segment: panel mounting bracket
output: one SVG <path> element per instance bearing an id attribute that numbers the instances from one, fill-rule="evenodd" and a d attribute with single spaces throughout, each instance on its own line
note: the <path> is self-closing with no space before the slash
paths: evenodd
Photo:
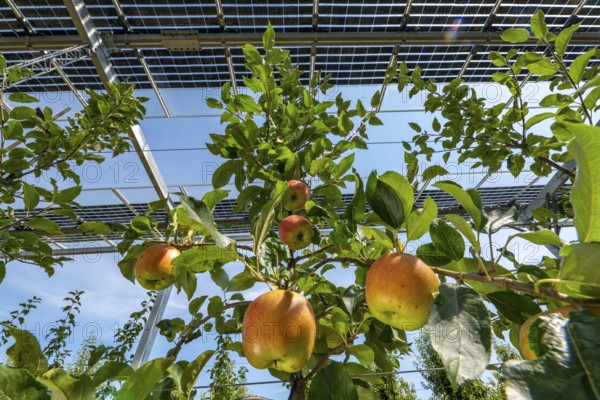
<path id="1" fill-rule="evenodd" d="M 201 47 L 198 38 L 198 31 L 194 30 L 162 30 L 162 37 L 163 35 L 162 43 L 165 48 L 171 51 L 196 51 L 201 49 Z"/>

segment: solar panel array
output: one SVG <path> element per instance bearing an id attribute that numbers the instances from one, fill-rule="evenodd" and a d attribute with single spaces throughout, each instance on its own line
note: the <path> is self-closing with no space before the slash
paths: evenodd
<path id="1" fill-rule="evenodd" d="M 464 1 L 420 0 L 394 2 L 387 0 L 367 0 L 346 2 L 324 1 L 208 0 L 189 2 L 181 0 L 85 0 L 94 24 L 99 31 L 116 33 L 158 34 L 166 30 L 193 30 L 199 33 L 262 33 L 269 21 L 277 32 L 293 33 L 314 32 L 366 33 L 389 32 L 436 32 L 440 34 L 439 44 L 425 46 L 401 45 L 396 49 L 391 45 L 316 46 L 315 69 L 332 74 L 333 82 L 339 85 L 380 85 L 392 54 L 397 49 L 399 60 L 406 60 L 410 68 L 420 65 L 424 70 L 424 76 L 444 83 L 455 77 L 464 69 L 463 78 L 470 82 L 491 81 L 491 75 L 497 70 L 486 58 L 490 50 L 508 51 L 511 46 L 479 46 L 475 48 L 470 44 L 444 43 L 444 38 L 456 32 L 471 32 L 500 31 L 512 27 L 527 27 L 533 13 L 540 8 L 546 13 L 549 28 L 554 31 L 580 21 L 581 31 L 600 34 L 600 6 L 597 1 L 589 0 L 582 5 L 580 0 L 544 0 L 533 2 L 522 0 L 490 0 Z M 143 49 L 142 53 L 159 88 L 191 88 L 220 86 L 230 79 L 224 48 L 220 46 L 176 52 L 162 47 Z M 24 25 L 14 10 L 6 5 L 0 8 L 0 37 L 78 35 L 75 27 L 62 0 L 12 0 L 26 20 Z M 150 80 L 134 50 L 119 50 L 110 55 L 117 73 L 122 79 L 127 78 L 141 88 L 151 88 Z M 64 71 L 79 90 L 84 88 L 101 89 L 101 83 L 91 62 L 87 59 L 65 67 Z M 57 73 L 28 81 L 23 90 L 39 91 L 69 90 Z M 290 47 L 293 60 L 309 71 L 311 46 Z M 243 55 L 239 48 L 231 48 L 236 79 L 240 82 L 244 74 Z M 35 56 L 40 52 L 27 50 L 5 52 L 9 63 L 17 63 Z M 566 59 L 570 60 L 587 50 L 589 46 L 572 46 Z"/>
<path id="2" fill-rule="evenodd" d="M 127 224 L 137 215 L 144 215 L 149 207 L 145 203 L 108 205 L 88 206 L 75 211 L 80 223 L 74 221 L 67 217 L 58 215 L 49 215 L 48 217 L 58 224 L 65 235 L 52 235 L 52 241 L 63 244 L 81 242 L 96 242 L 100 239 L 95 235 L 85 235 L 77 232 L 77 226 L 82 222 L 92 222 L 99 221 L 103 222 Z M 513 206 L 518 207 L 524 207 L 533 201 L 543 189 L 544 185 L 528 185 L 526 186 L 496 187 L 486 187 L 478 189 L 483 207 L 487 209 L 505 209 Z M 221 232 L 228 235 L 242 235 L 247 236 L 250 229 L 250 223 L 247 212 L 234 212 L 235 200 L 229 199 L 221 201 L 214 209 L 214 218 Z M 423 192 L 416 200 L 415 206 L 421 208 L 426 198 L 431 197 L 436 203 L 441 215 L 450 213 L 466 214 L 459 203 L 450 195 L 440 190 L 432 189 Z M 160 227 L 164 229 L 166 222 L 166 212 L 159 211 L 151 217 L 156 219 Z M 121 233 L 106 234 L 105 239 L 119 241 L 122 237 Z M 351 203 L 353 194 L 344 194 L 342 200 L 347 205 Z M 24 211 L 16 211 L 15 216 L 22 219 L 26 216 Z M 343 213 L 343 208 L 338 211 Z"/>

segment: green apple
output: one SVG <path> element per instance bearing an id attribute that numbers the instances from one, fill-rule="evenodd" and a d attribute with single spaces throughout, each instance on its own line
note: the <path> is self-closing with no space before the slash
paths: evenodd
<path id="1" fill-rule="evenodd" d="M 171 262 L 175 258 L 180 255 L 180 251 L 174 247 L 164 244 L 160 244 L 151 246 L 143 250 L 136 262 L 135 267 L 135 275 L 138 282 L 142 287 L 148 290 L 161 290 L 166 288 L 171 285 L 174 281 Z"/>
<path id="2" fill-rule="evenodd" d="M 279 228 L 279 238 L 292 250 L 297 250 L 305 248 L 311 243 L 313 235 L 313 228 L 311 223 L 304 217 L 296 215 L 290 215 L 281 221 Z"/>
<path id="3" fill-rule="evenodd" d="M 409 331 L 420 329 L 427 323 L 430 307 L 439 288 L 439 281 L 435 273 L 419 258 L 410 254 L 398 253 L 389 253 L 377 259 L 372 265 L 367 274 L 365 289 L 366 301 L 370 311 L 377 320 L 396 328 Z"/>
<path id="4" fill-rule="evenodd" d="M 297 180 L 289 180 L 288 183 L 288 187 L 286 192 L 284 196 L 283 203 L 284 208 L 290 211 L 294 211 L 302 209 L 305 207 L 305 203 L 309 200 L 311 194 L 310 189 L 304 182 Z"/>
<path id="5" fill-rule="evenodd" d="M 306 365 L 310 358 L 314 348 L 317 331 L 317 325 L 312 306 L 302 294 L 295 292 L 283 290 L 275 290 L 263 294 L 251 303 L 244 315 L 242 331 L 242 342 L 245 355 L 251 365 L 258 369 L 272 368 L 290 373 L 299 371 Z"/>

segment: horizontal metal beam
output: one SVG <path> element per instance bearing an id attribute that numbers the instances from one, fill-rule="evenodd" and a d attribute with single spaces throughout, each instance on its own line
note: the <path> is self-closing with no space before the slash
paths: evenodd
<path id="1" fill-rule="evenodd" d="M 501 32 L 335 32 L 302 32 L 298 33 L 278 33 L 277 44 L 281 46 L 349 46 L 372 45 L 414 45 L 418 46 L 467 45 L 510 45 L 500 38 Z M 217 33 L 211 34 L 188 32 L 184 35 L 143 34 L 102 32 L 101 35 L 107 50 L 158 48 L 174 48 L 207 47 L 240 46 L 248 44 L 262 45 L 262 33 Z M 60 35 L 56 36 L 36 36 L 4 37 L 0 38 L 0 51 L 47 50 L 60 49 L 85 43 L 83 39 L 76 35 Z M 600 34 L 587 32 L 574 33 L 570 42 L 573 45 L 600 45 Z M 536 40 L 529 40 L 529 44 L 535 44 Z"/>

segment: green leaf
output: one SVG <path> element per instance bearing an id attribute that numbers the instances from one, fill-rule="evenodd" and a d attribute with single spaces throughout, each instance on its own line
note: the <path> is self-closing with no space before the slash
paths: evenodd
<path id="1" fill-rule="evenodd" d="M 234 174 L 238 174 L 242 172 L 244 164 L 242 160 L 228 160 L 219 166 L 215 171 L 212 177 L 212 184 L 215 189 L 217 189 L 227 185 L 231 179 Z"/>
<path id="2" fill-rule="evenodd" d="M 119 269 L 124 277 L 132 282 L 135 282 L 135 265 L 138 258 L 142 251 L 151 245 L 151 243 L 143 243 L 145 244 L 136 245 L 130 248 L 126 255 L 122 260 L 118 262 Z"/>
<path id="3" fill-rule="evenodd" d="M 465 245 L 463 238 L 458 232 L 442 220 L 438 220 L 432 224 L 430 230 L 430 235 L 433 243 L 439 252 L 452 260 L 459 261 L 464 257 Z"/>
<path id="4" fill-rule="evenodd" d="M 571 282 L 567 283 L 561 283 L 559 286 L 559 291 L 566 294 L 570 294 L 579 297 L 592 297 L 596 298 L 600 297 L 600 268 L 598 268 L 598 262 L 600 255 L 600 243 L 580 243 L 566 246 L 562 249 L 560 253 L 563 258 L 562 260 L 559 278 Z"/>
<path id="5" fill-rule="evenodd" d="M 109 103 L 109 102 L 103 100 L 99 100 L 97 103 L 99 111 L 100 111 L 101 115 L 108 115 L 110 112 L 111 107 Z"/>
<path id="6" fill-rule="evenodd" d="M 65 371 L 58 369 L 53 369 L 36 378 L 41 382 L 47 386 L 52 390 L 52 400 L 95 400 L 94 389 L 91 379 L 88 375 L 83 375 L 78 379 L 73 377 Z"/>
<path id="7" fill-rule="evenodd" d="M 288 185 L 279 184 L 276 190 L 274 198 L 268 202 L 262 209 L 260 214 L 252 229 L 252 236 L 254 239 L 254 253 L 258 255 L 258 250 L 260 246 L 266 239 L 272 228 L 274 218 L 277 209 L 281 208 L 282 198 Z"/>
<path id="8" fill-rule="evenodd" d="M 539 114 L 533 116 L 526 121 L 526 125 L 525 126 L 526 130 L 528 130 L 533 126 L 549 118 L 551 118 L 555 116 L 555 114 L 551 112 L 547 112 Z"/>
<path id="9" fill-rule="evenodd" d="M 193 387 L 200 373 L 214 353 L 214 350 L 207 350 L 202 353 L 193 361 L 186 365 L 181 377 L 181 390 L 183 391 L 185 398 L 190 399 L 192 394 Z"/>
<path id="10" fill-rule="evenodd" d="M 10 118 L 17 120 L 26 120 L 34 117 L 36 113 L 35 109 L 29 107 L 23 106 L 13 108 L 10 112 Z"/>
<path id="11" fill-rule="evenodd" d="M 245 94 L 239 94 L 234 97 L 234 103 L 237 109 L 243 112 L 247 112 L 260 113 L 262 109 L 255 101 L 253 97 Z"/>
<path id="12" fill-rule="evenodd" d="M 234 276 L 229 282 L 227 289 L 228 292 L 244 291 L 253 287 L 257 283 L 257 279 L 249 270 L 245 270 L 240 273 Z"/>
<path id="13" fill-rule="evenodd" d="M 451 195 L 460 203 L 473 220 L 478 231 L 480 231 L 486 225 L 480 209 L 468 192 L 455 183 L 450 181 L 441 181 L 432 185 Z"/>
<path id="14" fill-rule="evenodd" d="M 383 246 L 388 249 L 394 249 L 394 244 L 390 238 L 383 232 L 379 229 L 367 226 L 358 226 L 358 230 L 362 232 L 367 238 L 375 241 Z"/>
<path id="15" fill-rule="evenodd" d="M 23 399 L 30 400 L 51 400 L 47 388 L 35 380 L 35 379 L 27 370 L 18 368 L 13 368 L 0 364 L 0 400 L 19 400 Z"/>
<path id="16" fill-rule="evenodd" d="M 275 41 L 275 32 L 272 26 L 269 21 L 267 28 L 263 34 L 262 40 L 263 46 L 266 52 L 268 52 L 273 48 Z"/>
<path id="17" fill-rule="evenodd" d="M 578 30 L 581 24 L 579 23 L 567 28 L 561 31 L 557 37 L 555 44 L 555 51 L 558 55 L 562 57 L 565 53 L 566 49 L 571 38 L 572 34 Z"/>
<path id="18" fill-rule="evenodd" d="M 363 182 L 358 173 L 354 172 L 355 180 L 355 185 L 354 196 L 351 202 L 346 209 L 345 214 L 345 218 L 356 223 L 360 223 L 365 215 L 366 209 L 366 197 L 363 185 Z"/>
<path id="19" fill-rule="evenodd" d="M 395 229 L 399 229 L 403 222 L 404 218 L 404 206 L 397 193 L 391 186 L 377 177 L 376 170 L 369 177 L 367 182 L 366 197 L 369 204 L 375 213 L 387 224 Z"/>
<path id="20" fill-rule="evenodd" d="M 555 93 L 544 97 L 540 102 L 539 105 L 543 107 L 559 106 L 560 107 L 569 104 L 573 102 L 573 98 L 571 96 L 565 95 L 559 93 Z"/>
<path id="21" fill-rule="evenodd" d="M 519 237 L 529 241 L 535 244 L 542 245 L 552 245 L 560 247 L 562 246 L 562 242 L 558 235 L 554 231 L 546 230 L 539 230 L 537 231 L 521 233 L 514 236 Z"/>
<path id="22" fill-rule="evenodd" d="M 507 167 L 513 176 L 516 177 L 521 173 L 525 165 L 525 161 L 524 157 L 520 154 L 511 154 L 507 159 Z"/>
<path id="23" fill-rule="evenodd" d="M 35 336 L 28 331 L 16 329 L 16 328 L 8 326 L 5 330 L 15 339 L 15 343 L 6 350 L 6 354 L 10 359 L 14 367 L 19 368 L 23 368 L 35 375 L 43 373 L 47 370 L 47 361 L 43 354 L 39 344 Z"/>
<path id="24" fill-rule="evenodd" d="M 409 215 L 407 221 L 407 238 L 409 241 L 418 239 L 428 232 L 431 224 L 438 215 L 438 210 L 435 201 L 431 198 L 427 196 L 422 209 L 414 209 Z"/>
<path id="25" fill-rule="evenodd" d="M 600 392 L 600 369 L 597 364 L 600 357 L 600 348 L 598 344 L 600 340 L 600 319 L 587 310 L 579 312 L 573 312 L 569 314 L 570 320 L 565 324 L 553 324 L 541 322 L 540 326 L 543 331 L 543 339 L 548 350 L 544 355 L 532 361 L 510 362 L 504 368 L 506 379 L 506 392 L 508 398 L 528 400 L 545 399 L 549 400 L 570 399 L 598 399 Z M 549 317 L 555 319 L 559 316 Z"/>
<path id="26" fill-rule="evenodd" d="M 50 234 L 61 234 L 60 226 L 55 222 L 47 218 L 37 217 L 27 221 L 26 225 L 34 229 L 41 230 L 46 232 Z"/>
<path id="27" fill-rule="evenodd" d="M 534 36 L 540 39 L 545 39 L 548 34 L 548 28 L 545 22 L 545 16 L 543 10 L 539 10 L 533 15 L 530 26 Z"/>
<path id="28" fill-rule="evenodd" d="M 400 199 L 403 205 L 404 209 L 404 214 L 405 216 L 409 215 L 413 208 L 414 200 L 414 192 L 412 186 L 406 177 L 399 173 L 394 171 L 387 171 L 378 178 L 388 184 L 396 193 Z"/>
<path id="29" fill-rule="evenodd" d="M 317 373 L 314 377 L 311 383 L 307 398 L 311 400 L 359 400 L 357 391 L 351 377 L 341 363 L 336 362 L 332 362 Z"/>
<path id="30" fill-rule="evenodd" d="M 358 344 L 360 345 L 355 345 L 348 348 L 348 354 L 352 355 L 364 366 L 368 368 L 372 366 L 374 362 L 375 355 L 373 350 L 368 345 L 364 344 Z"/>
<path id="31" fill-rule="evenodd" d="M 594 56 L 596 50 L 595 48 L 590 50 L 585 53 L 578 56 L 571 64 L 569 68 L 569 75 L 575 84 L 579 84 L 582 78 L 586 68 L 587 67 L 592 56 Z"/>
<path id="32" fill-rule="evenodd" d="M 448 214 L 444 216 L 462 235 L 466 237 L 476 250 L 480 249 L 480 245 L 476 238 L 475 233 L 470 225 L 465 219 L 458 215 L 452 214 Z"/>
<path id="33" fill-rule="evenodd" d="M 550 75 L 554 75 L 560 68 L 558 64 L 552 63 L 550 59 L 546 57 L 542 57 L 539 61 L 531 63 L 526 64 L 527 69 L 533 73 L 541 76 Z"/>
<path id="34" fill-rule="evenodd" d="M 504 31 L 501 35 L 502 40 L 511 43 L 519 43 L 527 41 L 529 39 L 530 35 L 528 30 L 523 28 L 511 28 Z"/>
<path id="35" fill-rule="evenodd" d="M 232 246 L 224 248 L 214 245 L 205 245 L 184 250 L 181 254 L 172 261 L 172 263 L 174 270 L 182 270 L 186 269 L 192 272 L 199 273 L 210 271 L 215 268 L 237 260 L 238 256 L 234 247 Z"/>
<path id="36" fill-rule="evenodd" d="M 226 198 L 230 192 L 230 190 L 221 190 L 217 189 L 205 193 L 202 198 L 201 201 L 205 203 L 212 212 L 216 206 L 219 202 Z"/>
<path id="37" fill-rule="evenodd" d="M 415 131 L 418 133 L 419 133 L 423 130 L 422 129 L 418 124 L 413 122 L 409 122 L 409 126 Z"/>
<path id="38" fill-rule="evenodd" d="M 227 289 L 229 278 L 225 270 L 224 269 L 219 267 L 214 269 L 210 271 L 211 279 L 224 291 Z"/>
<path id="39" fill-rule="evenodd" d="M 445 266 L 453 260 L 444 253 L 436 248 L 436 246 L 432 243 L 428 243 L 423 245 L 422 245 L 417 249 L 416 254 L 420 259 L 424 261 L 427 265 L 436 267 L 441 266 Z"/>
<path id="40" fill-rule="evenodd" d="M 106 362 L 93 374 L 92 383 L 96 387 L 107 381 L 114 380 L 118 380 L 120 381 L 125 380 L 134 372 L 133 368 L 129 365 L 125 363 L 117 361 L 111 360 Z"/>
<path id="41" fill-rule="evenodd" d="M 196 274 L 188 270 L 179 271 L 179 275 L 174 273 L 175 277 L 175 284 L 183 289 L 187 296 L 188 300 L 191 300 L 194 295 L 197 288 L 197 279 Z"/>
<path id="42" fill-rule="evenodd" d="M 600 97 L 600 86 L 598 86 L 591 91 L 587 94 L 584 100 L 584 105 L 589 109 L 594 109 L 598 100 Z"/>
<path id="43" fill-rule="evenodd" d="M 84 222 L 76 228 L 78 231 L 84 234 L 100 234 L 104 235 L 112 232 L 112 229 L 110 225 L 104 222 Z"/>
<path id="44" fill-rule="evenodd" d="M 356 103 L 356 107 L 357 115 L 362 118 L 367 114 L 367 112 L 364 107 L 361 100 L 359 98 Z"/>
<path id="45" fill-rule="evenodd" d="M 2 131 L 5 137 L 5 140 L 19 140 L 23 139 L 23 125 L 20 121 L 16 120 L 9 120 L 5 125 Z M 3 109 L 0 113 L 5 112 Z"/>
<path id="46" fill-rule="evenodd" d="M 23 187 L 24 205 L 26 210 L 30 211 L 34 209 L 39 203 L 40 197 L 36 189 L 27 183 L 23 181 Z"/>
<path id="47" fill-rule="evenodd" d="M 204 227 L 219 247 L 227 247 L 235 243 L 234 240 L 220 233 L 215 226 L 214 218 L 210 209 L 204 202 L 198 200 L 183 194 L 179 194 L 181 204 L 186 212 L 187 216 L 192 220 Z"/>
<path id="48" fill-rule="evenodd" d="M 430 310 L 428 326 L 431 343 L 433 347 L 440 356 L 446 369 L 450 382 L 455 390 L 465 381 L 478 378 L 485 371 L 490 359 L 491 351 L 491 320 L 485 305 L 479 294 L 472 289 L 464 286 L 454 287 L 443 282 L 440 287 L 439 294 L 434 301 Z"/>
<path id="49" fill-rule="evenodd" d="M 172 358 L 158 358 L 148 362 L 135 371 L 123 384 L 121 388 L 115 397 L 115 400 L 136 400 L 148 398 L 157 382 L 164 377 L 169 366 L 173 363 L 174 359 Z"/>
<path id="50" fill-rule="evenodd" d="M 218 100 L 214 98 L 207 98 L 206 101 L 208 107 L 215 109 L 222 109 L 222 103 Z"/>
<path id="51" fill-rule="evenodd" d="M 338 119 L 338 127 L 342 133 L 347 134 L 351 132 L 354 126 L 354 124 L 345 111 L 342 111 Z"/>
<path id="52" fill-rule="evenodd" d="M 66 204 L 70 204 L 80 195 L 82 188 L 81 186 L 73 186 L 75 187 L 68 188 L 61 191 L 53 198 L 53 203 L 61 205 Z"/>
<path id="53" fill-rule="evenodd" d="M 143 232 L 147 232 L 153 229 L 156 225 L 156 221 L 152 220 L 146 216 L 138 215 L 133 218 L 130 223 L 131 227 L 132 227 L 139 231 Z"/>
<path id="54" fill-rule="evenodd" d="M 263 60 L 260 54 L 254 45 L 248 44 L 246 44 L 242 46 L 243 51 L 246 57 L 246 61 L 249 66 L 258 65 L 262 64 Z"/>
<path id="55" fill-rule="evenodd" d="M 505 291 L 498 291 L 486 294 L 486 296 L 503 316 L 509 320 L 517 324 L 522 325 L 528 318 L 541 312 L 539 305 L 533 301 L 530 297 L 516 294 L 516 293 Z"/>
<path id="56" fill-rule="evenodd" d="M 337 165 L 335 169 L 334 179 L 335 178 L 339 178 L 341 177 L 351 168 L 355 158 L 355 153 L 352 153 L 342 159 Z"/>
<path id="57" fill-rule="evenodd" d="M 577 163 L 577 173 L 571 195 L 571 201 L 573 205 L 575 215 L 574 220 L 580 242 L 600 242 L 600 175 L 597 171 L 600 171 L 600 128 L 582 124 L 575 124 L 565 123 L 566 128 L 576 137 L 568 146 L 569 151 Z"/>
<path id="58" fill-rule="evenodd" d="M 16 92 L 11 94 L 8 98 L 8 100 L 17 103 L 36 103 L 40 101 L 36 98 L 27 94 L 18 92 Z"/>
<path id="59" fill-rule="evenodd" d="M 381 94 L 379 90 L 378 91 L 377 90 L 373 96 L 372 95 L 371 101 L 370 103 L 372 108 L 375 108 L 380 104 L 381 100 Z"/>
<path id="60" fill-rule="evenodd" d="M 431 180 L 439 176 L 447 175 L 449 172 L 444 168 L 439 165 L 436 164 L 429 167 L 424 170 L 422 174 L 422 178 L 424 181 Z"/>

